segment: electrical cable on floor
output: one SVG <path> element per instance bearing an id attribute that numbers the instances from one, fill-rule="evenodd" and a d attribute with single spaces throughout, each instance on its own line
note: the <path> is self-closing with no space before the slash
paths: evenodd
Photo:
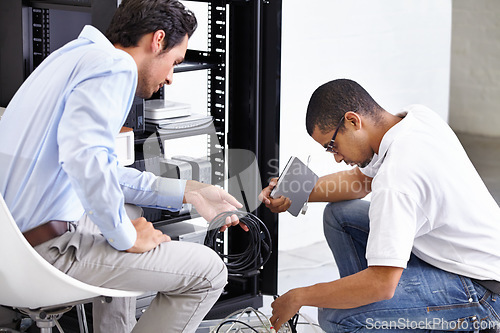
<path id="1" fill-rule="evenodd" d="M 205 239 L 204 244 L 214 250 L 225 262 L 228 270 L 228 274 L 234 276 L 245 276 L 250 274 L 254 274 L 269 260 L 272 250 L 272 240 L 268 228 L 258 217 L 251 213 L 237 210 L 220 213 L 210 222 Z M 248 237 L 248 246 L 240 253 L 225 254 L 223 248 L 222 243 L 219 238 L 220 233 L 219 229 L 226 224 L 226 218 L 236 215 L 240 221 L 248 227 L 249 231 L 245 233 Z"/>
<path id="2" fill-rule="evenodd" d="M 210 333 L 250 332 L 265 333 L 300 333 L 297 329 L 297 325 L 307 325 L 313 328 L 315 332 L 319 332 L 324 333 L 324 331 L 320 328 L 318 324 L 313 323 L 311 319 L 305 315 L 299 312 L 289 321 L 283 324 L 277 332 L 272 325 L 268 317 L 260 311 L 250 307 L 248 307 L 243 309 L 235 311 L 219 321 L 215 326 L 211 328 Z M 302 317 L 307 322 L 298 322 L 298 318 Z"/>
<path id="3" fill-rule="evenodd" d="M 292 333 L 287 322 L 281 327 L 279 331 L 275 330 L 266 315 L 261 312 L 250 307 L 235 311 L 220 321 L 218 325 L 210 330 L 210 333 L 217 333 L 222 332 L 226 333 L 231 332 L 243 332 L 243 329 L 249 329 L 253 332 L 264 333 Z M 259 324 L 252 326 L 250 322 L 241 317 L 246 314 L 249 318 L 253 314 L 258 320 Z M 233 323 L 230 327 L 224 330 L 221 329 L 229 323 Z"/>
<path id="4" fill-rule="evenodd" d="M 231 323 L 237 323 L 245 326 L 252 330 L 254 332 L 260 333 L 254 328 L 248 324 L 242 321 L 236 320 L 225 320 L 224 322 L 220 323 L 215 332 L 215 333 L 219 333 L 220 329 L 226 324 Z"/>

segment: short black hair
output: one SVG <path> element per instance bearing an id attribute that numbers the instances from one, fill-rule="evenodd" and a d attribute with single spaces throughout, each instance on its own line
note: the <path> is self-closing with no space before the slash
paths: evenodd
<path id="1" fill-rule="evenodd" d="M 383 110 L 374 100 L 364 88 L 355 81 L 347 79 L 338 79 L 326 83 L 317 88 L 312 95 L 308 105 L 306 117 L 306 129 L 311 136 L 316 126 L 323 134 L 331 131 L 335 128 L 342 117 L 347 112 L 351 111 L 376 118 L 379 112 Z M 343 126 L 342 124 L 339 129 L 342 130 Z"/>
<path id="2" fill-rule="evenodd" d="M 180 44 L 186 36 L 191 37 L 197 26 L 197 21 L 194 13 L 187 9 L 183 4 L 176 0 L 123 0 L 117 9 L 107 30 L 106 36 L 112 44 L 118 44 L 124 47 L 132 47 L 137 46 L 140 39 L 145 35 L 162 29 L 166 35 L 163 50 L 168 50 Z"/>

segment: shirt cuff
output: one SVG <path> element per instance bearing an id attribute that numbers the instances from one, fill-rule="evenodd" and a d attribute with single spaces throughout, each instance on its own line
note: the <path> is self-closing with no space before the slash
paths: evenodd
<path id="1" fill-rule="evenodd" d="M 186 180 L 172 179 L 170 178 L 158 177 L 152 185 L 152 189 L 157 193 L 157 207 L 163 207 L 171 211 L 179 211 L 182 207 L 184 197 L 184 193 L 186 185 Z"/>
<path id="2" fill-rule="evenodd" d="M 404 269 L 408 266 L 407 265 L 408 260 L 400 259 L 395 259 L 375 258 L 367 258 L 367 265 L 370 266 L 386 266 L 399 267 Z"/>
<path id="3" fill-rule="evenodd" d="M 122 251 L 126 250 L 134 246 L 137 238 L 137 233 L 135 228 L 128 217 L 126 215 L 122 217 L 122 223 L 114 229 L 110 231 L 105 232 L 101 231 L 103 235 L 111 246 L 117 250 Z"/>

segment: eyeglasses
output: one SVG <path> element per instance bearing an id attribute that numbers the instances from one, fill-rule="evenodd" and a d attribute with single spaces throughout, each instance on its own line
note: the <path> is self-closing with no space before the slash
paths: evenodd
<path id="1" fill-rule="evenodd" d="M 342 116 L 337 126 L 330 142 L 326 148 L 326 152 L 335 153 L 335 154 L 338 153 L 334 150 L 333 146 L 335 142 L 336 137 L 341 125 L 342 125 L 345 116 Z"/>

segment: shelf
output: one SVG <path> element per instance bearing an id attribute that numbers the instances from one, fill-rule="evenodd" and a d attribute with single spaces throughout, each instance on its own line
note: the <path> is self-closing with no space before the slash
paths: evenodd
<path id="1" fill-rule="evenodd" d="M 136 134 L 134 141 L 135 144 L 144 144 L 148 138 L 155 134 L 155 138 L 159 138 L 163 140 L 167 140 L 181 138 L 194 136 L 204 134 L 218 134 L 213 130 L 214 126 L 209 126 L 205 128 L 189 130 L 170 133 L 167 134 L 161 133 L 156 134 L 155 132 L 147 131 L 142 134 Z"/>
<path id="2" fill-rule="evenodd" d="M 199 70 L 208 69 L 216 67 L 216 66 L 217 65 L 204 62 L 196 62 L 186 61 L 174 67 L 174 73 L 188 72 L 191 71 Z"/>
<path id="3" fill-rule="evenodd" d="M 200 215 L 196 212 L 192 212 L 192 213 L 180 215 L 174 215 L 176 214 L 168 215 L 167 213 L 163 214 L 162 219 L 158 221 L 154 221 L 152 222 L 153 226 L 158 227 L 164 226 L 170 224 L 189 220 L 195 218 L 200 217 Z"/>
<path id="4" fill-rule="evenodd" d="M 34 0 L 30 2 L 30 6 L 40 8 L 44 8 L 65 9 L 74 10 L 78 8 L 86 8 L 89 12 L 92 5 L 91 0 Z"/>

